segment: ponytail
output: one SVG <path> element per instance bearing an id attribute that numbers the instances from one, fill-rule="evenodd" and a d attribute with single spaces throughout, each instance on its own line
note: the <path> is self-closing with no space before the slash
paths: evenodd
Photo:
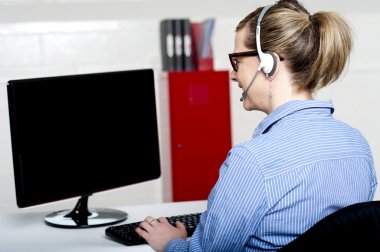
<path id="1" fill-rule="evenodd" d="M 328 12 L 318 12 L 311 16 L 311 23 L 314 28 L 318 38 L 319 38 L 319 50 L 315 61 L 312 65 L 310 74 L 308 79 L 306 82 L 310 83 L 313 88 L 319 89 L 337 80 L 346 66 L 346 62 L 348 62 L 349 57 L 352 47 L 351 29 L 343 19 L 343 18 L 336 13 Z"/>

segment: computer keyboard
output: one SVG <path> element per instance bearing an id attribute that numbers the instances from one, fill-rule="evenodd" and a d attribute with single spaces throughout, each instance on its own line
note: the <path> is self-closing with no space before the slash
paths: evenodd
<path id="1" fill-rule="evenodd" d="M 104 233 L 113 240 L 129 246 L 144 244 L 148 243 L 135 232 L 135 228 L 142 222 L 135 222 L 131 223 L 118 225 L 107 227 Z M 187 237 L 191 237 L 195 230 L 200 218 L 201 213 L 195 213 L 189 214 L 179 215 L 167 217 L 168 222 L 174 226 L 176 226 L 175 223 L 177 220 L 181 222 L 185 225 L 187 232 Z"/>

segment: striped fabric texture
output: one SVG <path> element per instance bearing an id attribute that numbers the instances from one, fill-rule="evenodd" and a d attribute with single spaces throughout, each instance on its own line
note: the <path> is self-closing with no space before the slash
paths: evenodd
<path id="1" fill-rule="evenodd" d="M 377 183 L 373 160 L 369 144 L 359 131 L 333 117 L 334 108 L 331 101 L 313 100 L 293 100 L 279 107 L 271 113 L 258 125 L 251 139 L 236 145 L 230 150 L 219 172 L 219 178 L 209 195 L 207 209 L 203 214 L 195 232 L 189 240 L 178 239 L 170 241 L 164 251 L 275 251 L 296 238 L 319 220 L 337 210 L 348 205 L 373 199 Z"/>

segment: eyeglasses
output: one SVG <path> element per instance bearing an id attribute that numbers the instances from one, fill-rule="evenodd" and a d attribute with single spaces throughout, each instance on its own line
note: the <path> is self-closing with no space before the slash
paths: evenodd
<path id="1" fill-rule="evenodd" d="M 230 62 L 234 71 L 238 71 L 238 63 L 239 63 L 238 59 L 239 57 L 254 56 L 258 56 L 258 51 L 256 50 L 250 50 L 252 51 L 247 51 L 235 53 L 228 54 Z"/>
<path id="2" fill-rule="evenodd" d="M 254 56 L 258 56 L 258 51 L 256 50 L 250 50 L 252 51 L 247 51 L 235 53 L 228 54 L 230 62 L 234 71 L 238 71 L 238 62 L 239 64 L 238 58 L 241 57 Z M 280 61 L 283 61 L 284 59 L 283 57 L 279 56 Z"/>

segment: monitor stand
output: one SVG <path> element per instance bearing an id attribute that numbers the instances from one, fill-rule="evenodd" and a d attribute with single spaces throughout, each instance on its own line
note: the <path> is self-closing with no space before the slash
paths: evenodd
<path id="1" fill-rule="evenodd" d="M 94 209 L 88 209 L 88 196 L 82 196 L 78 201 L 76 205 L 73 210 L 64 210 L 56 212 L 49 214 L 45 217 L 45 223 L 50 226 L 65 228 L 85 228 L 103 226 L 108 225 L 112 225 L 123 221 L 127 219 L 128 214 L 122 211 L 114 209 L 106 209 L 102 208 Z"/>

